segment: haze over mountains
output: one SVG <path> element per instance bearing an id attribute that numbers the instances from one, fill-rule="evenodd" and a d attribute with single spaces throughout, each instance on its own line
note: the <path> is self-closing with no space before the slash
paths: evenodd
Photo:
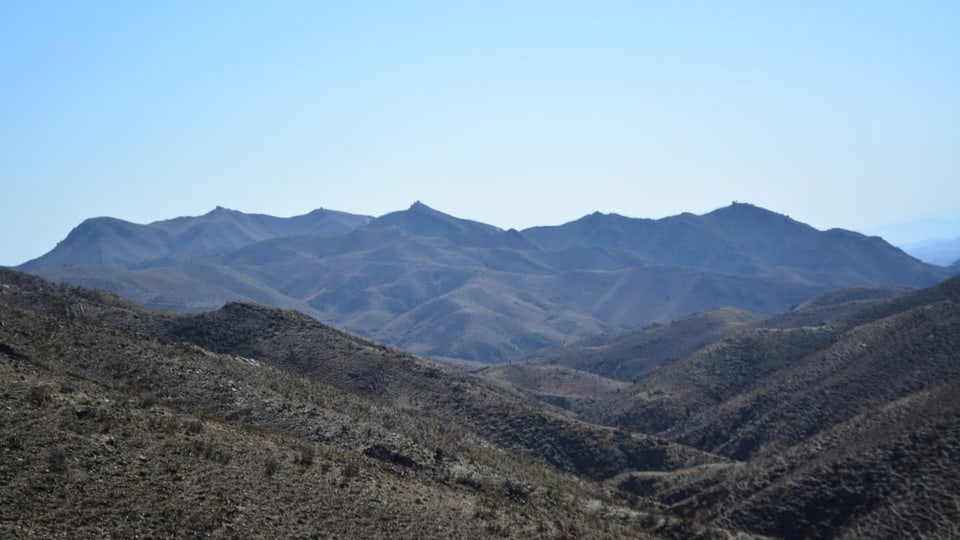
<path id="1" fill-rule="evenodd" d="M 936 240 L 906 244 L 903 247 L 905 251 L 921 260 L 943 266 L 947 266 L 960 264 L 960 236 L 947 240 Z"/>
<path id="2" fill-rule="evenodd" d="M 685 214 L 652 221 L 595 213 L 565 225 L 506 231 L 484 224 L 450 216 L 417 202 L 408 209 L 375 218 L 325 210 L 287 219 L 217 209 L 203 216 L 138 225 L 110 218 L 87 219 L 46 255 L 22 265 L 18 269 L 55 280 L 110 290 L 146 306 L 183 312 L 213 309 L 233 300 L 250 301 L 297 310 L 348 331 L 422 355 L 494 362 L 516 359 L 531 352 L 582 338 L 679 318 L 700 311 L 728 306 L 754 313 L 775 313 L 825 291 L 842 287 L 917 287 L 930 285 L 951 275 L 948 269 L 922 263 L 877 238 L 837 229 L 822 232 L 784 216 L 747 204 L 736 203 L 701 216 Z"/>

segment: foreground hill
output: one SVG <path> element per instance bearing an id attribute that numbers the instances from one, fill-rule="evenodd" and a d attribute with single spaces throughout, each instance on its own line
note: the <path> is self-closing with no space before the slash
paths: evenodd
<path id="1" fill-rule="evenodd" d="M 705 461 L 706 454 L 671 444 L 578 423 L 462 376 L 325 327 L 293 313 L 236 304 L 208 316 L 185 318 L 145 310 L 104 293 L 58 285 L 0 270 L 0 399 L 6 412 L 0 421 L 0 533 L 10 538 L 173 536 L 259 537 L 320 536 L 360 538 L 541 537 L 653 538 L 686 536 L 717 538 L 728 536 L 720 529 L 620 502 L 615 486 L 589 480 L 651 463 L 658 471 Z M 504 412 L 546 425 L 536 435 L 556 440 L 532 444 L 507 423 L 496 436 L 490 419 L 472 416 L 483 399 L 492 408 L 505 401 Z M 539 455 L 559 446 L 581 447 L 595 434 L 605 433 L 593 442 L 597 458 L 614 453 L 608 472 L 577 465 L 578 454 Z M 221 342 L 246 354 L 224 354 L 198 344 L 206 336 L 219 339 L 238 335 L 220 323 L 239 324 L 252 339 Z M 432 385 L 447 385 L 451 405 L 440 412 L 417 410 L 416 400 L 438 400 Z M 260 345 L 283 351 L 285 368 L 264 352 Z M 562 469 L 584 469 L 586 476 L 575 477 Z"/>
<path id="2" fill-rule="evenodd" d="M 766 314 L 778 312 L 818 294 L 842 286 L 924 286 L 945 278 L 949 270 L 919 262 L 879 239 L 839 230 L 823 232 L 771 212 L 740 203 L 702 216 L 688 214 L 653 221 L 596 214 L 559 227 L 509 231 L 448 215 L 420 203 L 375 219 L 324 210 L 285 220 L 218 209 L 204 216 L 140 225 L 102 218 L 85 222 L 48 254 L 19 268 L 50 279 L 110 290 L 150 307 L 187 313 L 215 309 L 231 301 L 255 302 L 299 311 L 348 331 L 422 355 L 492 362 L 514 360 L 537 350 L 588 337 L 676 319 L 695 312 L 725 307 Z"/>
<path id="3" fill-rule="evenodd" d="M 864 291 L 821 297 L 794 311 L 820 310 L 828 325 L 791 327 L 783 314 L 774 326 L 750 325 L 655 370 L 631 384 L 565 368 L 523 365 L 486 368 L 487 381 L 340 332 L 298 313 L 235 302 L 209 314 L 174 315 L 145 310 L 107 293 L 49 283 L 23 274 L 0 270 L 0 395 L 6 411 L 0 423 L 0 533 L 10 537 L 175 535 L 179 536 L 486 537 L 682 538 L 815 537 L 954 537 L 957 532 L 960 477 L 953 468 L 960 457 L 960 279 L 883 301 Z"/>

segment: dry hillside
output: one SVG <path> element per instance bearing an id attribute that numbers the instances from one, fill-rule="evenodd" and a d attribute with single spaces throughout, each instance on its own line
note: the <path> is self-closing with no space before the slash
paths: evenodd
<path id="1" fill-rule="evenodd" d="M 166 332 L 185 333 L 189 320 L 144 310 L 104 293 L 53 284 L 8 271 L 0 271 L 0 460 L 0 535 L 13 538 L 86 537 L 279 537 L 302 536 L 369 538 L 537 537 L 564 538 L 726 537 L 718 528 L 624 503 L 614 486 L 579 477 L 512 450 L 524 443 L 501 444 L 466 422 L 425 414 L 364 393 L 345 390 L 289 367 L 276 366 L 265 356 L 220 353 L 188 340 L 171 338 Z M 369 353 L 413 371 L 411 379 L 448 377 L 443 371 L 389 350 L 331 331 L 326 342 L 310 344 L 345 365 L 363 365 Z M 282 326 L 259 329 L 265 335 L 302 331 L 281 312 L 234 305 L 233 309 L 275 316 Z M 643 444 L 622 442 L 624 453 Z"/>

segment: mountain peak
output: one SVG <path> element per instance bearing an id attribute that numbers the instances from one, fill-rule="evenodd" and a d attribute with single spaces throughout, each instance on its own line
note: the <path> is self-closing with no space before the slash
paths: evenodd
<path id="1" fill-rule="evenodd" d="M 592 225 L 616 223 L 627 221 L 645 221 L 643 218 L 629 218 L 616 213 L 605 213 L 598 211 L 596 211 L 573 222 L 574 223 L 579 222 Z"/>
<path id="2" fill-rule="evenodd" d="M 417 200 L 406 210 L 409 212 L 413 212 L 450 217 L 456 219 L 458 219 L 451 216 L 433 208 L 423 203 L 419 200 Z"/>
<path id="3" fill-rule="evenodd" d="M 434 209 L 417 200 L 406 210 L 399 211 L 386 214 L 374 220 L 370 225 L 376 227 L 388 227 L 393 226 L 412 234 L 429 237 L 449 235 L 455 233 L 488 233 L 500 231 L 496 227 L 478 222 L 459 218 Z"/>
<path id="4" fill-rule="evenodd" d="M 729 205 L 714 210 L 704 215 L 721 215 L 744 216 L 781 216 L 783 215 L 753 204 L 745 202 L 734 201 Z"/>
<path id="5" fill-rule="evenodd" d="M 717 209 L 698 217 L 701 222 L 708 223 L 725 231 L 725 234 L 748 238 L 763 236 L 773 237 L 779 235 L 784 237 L 798 233 L 811 233 L 817 231 L 813 227 L 793 219 L 786 215 L 775 212 L 753 204 L 735 201 L 728 206 Z"/>
<path id="6" fill-rule="evenodd" d="M 205 215 L 218 215 L 237 214 L 241 213 L 241 212 L 218 205 L 213 209 Z"/>

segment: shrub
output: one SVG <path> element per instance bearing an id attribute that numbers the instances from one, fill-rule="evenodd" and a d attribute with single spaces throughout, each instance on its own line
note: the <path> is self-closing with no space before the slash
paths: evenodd
<path id="1" fill-rule="evenodd" d="M 66 453 L 61 449 L 58 448 L 51 450 L 47 457 L 47 464 L 50 471 L 55 472 L 61 472 L 65 471 L 67 467 L 66 460 Z"/>
<path id="2" fill-rule="evenodd" d="M 304 466 L 311 466 L 314 462 L 315 454 L 315 450 L 312 444 L 301 444 L 299 447 L 299 463 Z"/>
<path id="3" fill-rule="evenodd" d="M 510 500 L 519 504 L 525 504 L 526 502 L 527 490 L 523 485 L 509 481 L 507 481 L 504 486 L 504 495 Z"/>
<path id="4" fill-rule="evenodd" d="M 138 404 L 140 408 L 148 409 L 154 406 L 157 402 L 157 395 L 152 392 L 146 392 L 140 395 Z"/>
<path id="5" fill-rule="evenodd" d="M 29 399 L 36 407 L 41 407 L 51 400 L 51 389 L 48 385 L 42 384 L 33 387 L 30 391 Z"/>
<path id="6" fill-rule="evenodd" d="M 198 419 L 187 423 L 186 432 L 189 434 L 198 434 L 204 431 L 204 427 L 203 422 Z"/>
<path id="7" fill-rule="evenodd" d="M 341 472 L 344 479 L 348 479 L 353 478 L 359 475 L 359 468 L 353 463 L 345 465 Z"/>
<path id="8" fill-rule="evenodd" d="M 224 465 L 228 464 L 232 458 L 232 452 L 228 449 L 208 441 L 198 440 L 192 440 L 188 447 L 188 451 L 192 454 L 202 456 L 207 459 Z"/>
<path id="9" fill-rule="evenodd" d="M 167 434 L 172 434 L 178 429 L 179 425 L 178 421 L 172 417 L 163 415 L 165 416 L 154 417 L 150 418 L 147 424 L 149 429 L 157 431 L 161 431 Z"/>
<path id="10" fill-rule="evenodd" d="M 24 442 L 22 437 L 18 434 L 13 434 L 8 437 L 6 443 L 6 447 L 11 450 L 22 450 L 24 447 Z"/>
<path id="11" fill-rule="evenodd" d="M 267 477 L 271 477 L 279 470 L 280 464 L 278 460 L 273 456 L 269 456 L 265 461 L 265 473 Z"/>

